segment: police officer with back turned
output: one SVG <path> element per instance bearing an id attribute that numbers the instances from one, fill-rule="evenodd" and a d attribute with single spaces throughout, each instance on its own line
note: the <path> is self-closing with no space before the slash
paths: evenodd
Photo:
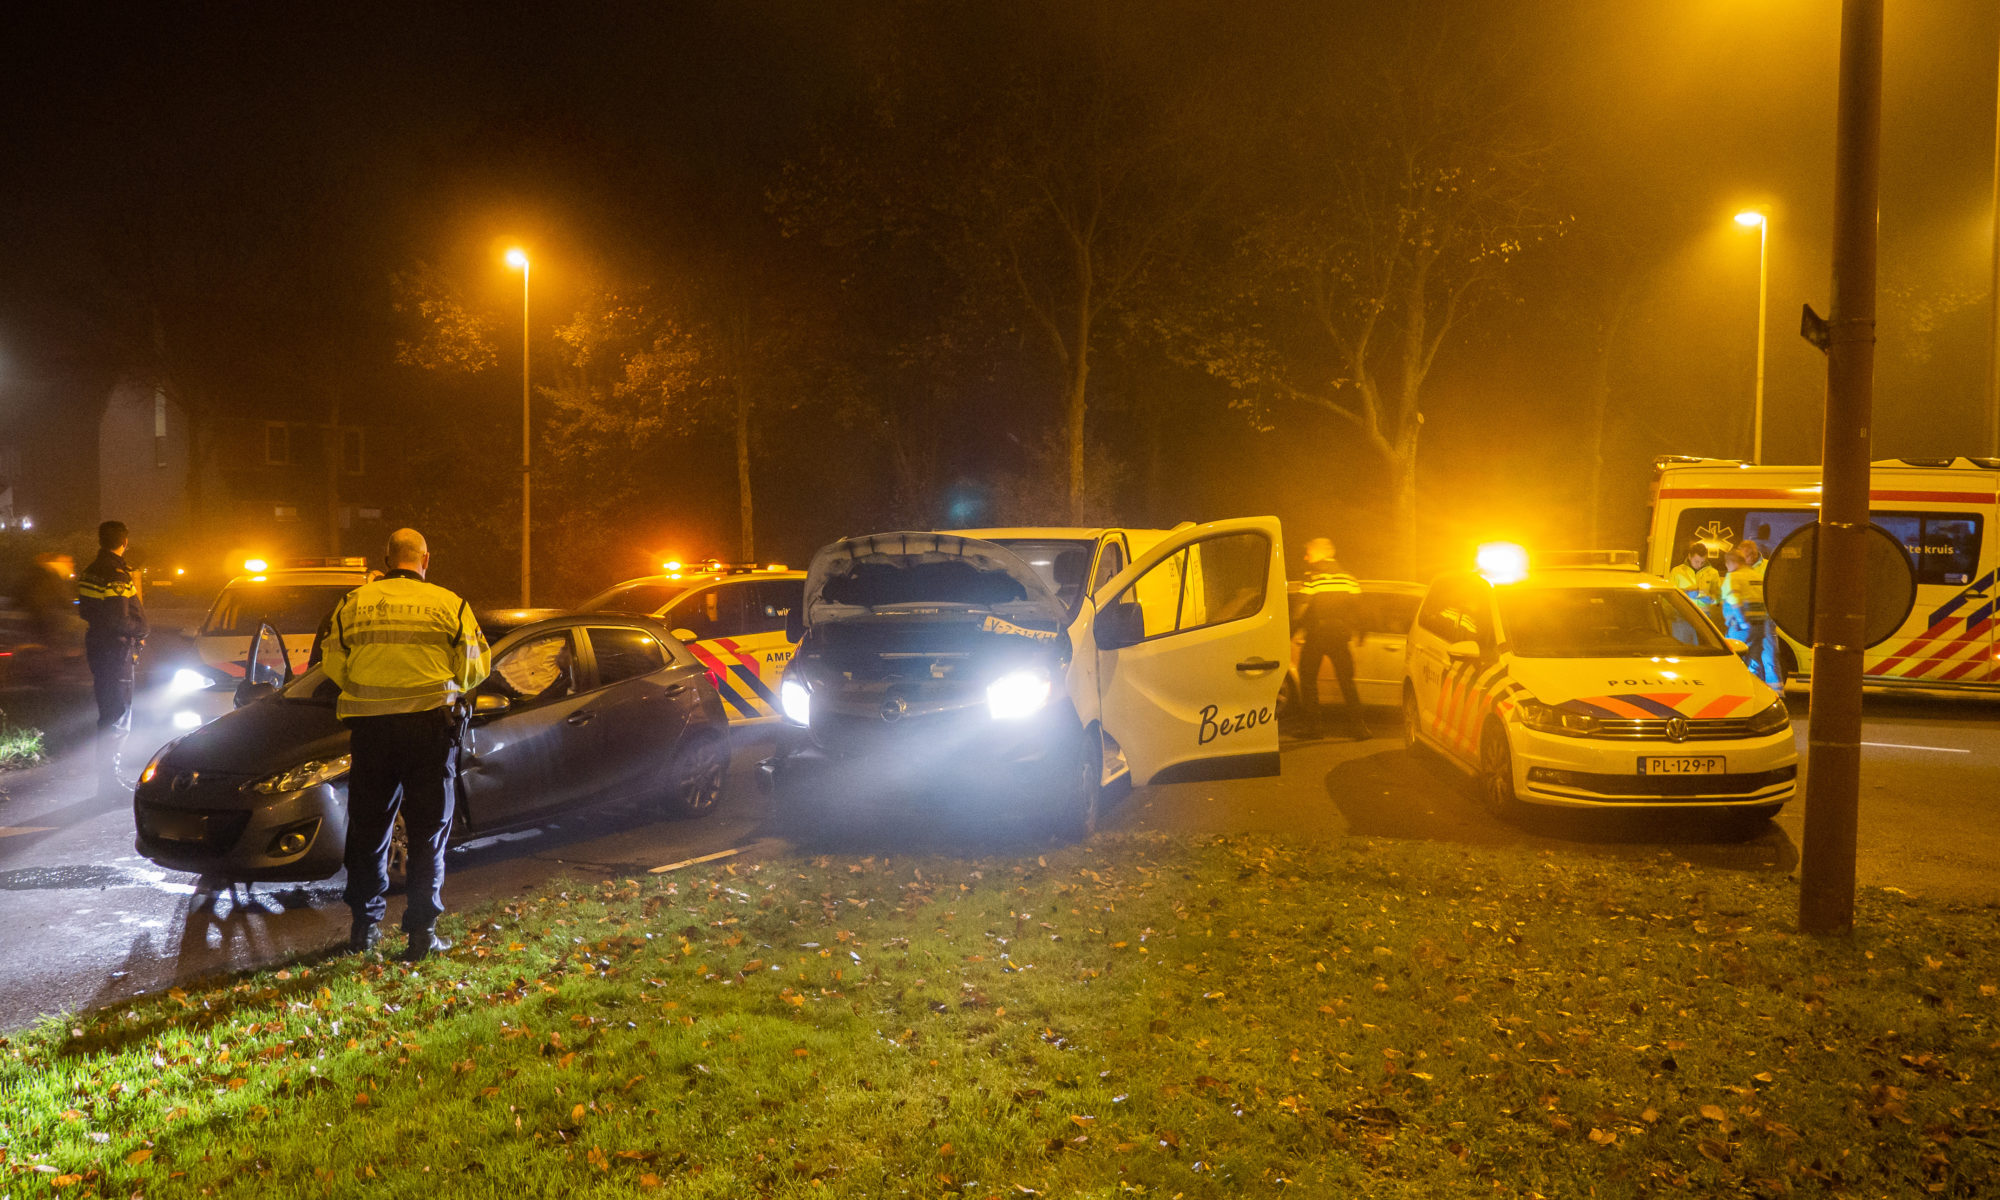
<path id="1" fill-rule="evenodd" d="M 98 710 L 95 767 L 101 792 L 120 791 L 115 774 L 118 751 L 129 728 L 137 656 L 149 630 L 137 581 L 123 559 L 128 543 L 128 527 L 119 521 L 104 521 L 98 528 L 99 553 L 77 578 L 78 612 L 88 626 L 84 644 Z"/>
<path id="2" fill-rule="evenodd" d="M 490 653 L 483 634 L 464 599 L 424 579 L 431 559 L 423 535 L 405 527 L 389 537 L 385 577 L 356 588 L 337 606 L 321 665 L 341 690 L 335 712 L 351 732 L 345 899 L 353 913 L 348 948 L 359 953 L 375 945 L 386 906 L 388 856 L 395 819 L 400 808 L 408 840 L 408 900 L 402 920 L 409 944 L 402 957 L 412 963 L 451 945 L 434 931 L 441 911 L 446 842 L 452 813 L 458 726 L 455 706 L 490 673 Z"/>

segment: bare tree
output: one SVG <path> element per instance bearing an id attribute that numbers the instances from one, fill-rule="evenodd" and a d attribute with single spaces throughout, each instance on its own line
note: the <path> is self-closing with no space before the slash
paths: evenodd
<path id="1" fill-rule="evenodd" d="M 1509 266 L 1528 246 L 1561 230 L 1538 203 L 1541 161 L 1476 76 L 1456 66 L 1441 47 L 1412 38 L 1400 59 L 1359 64 L 1330 81 L 1323 104 L 1299 110 L 1276 166 L 1266 175 L 1263 214 L 1237 242 L 1230 287 L 1181 333 L 1191 356 L 1275 419 L 1287 408 L 1325 413 L 1350 426 L 1387 469 L 1399 546 L 1414 556 L 1418 452 L 1424 420 L 1425 386 L 1440 351 L 1476 306 L 1500 292 Z"/>

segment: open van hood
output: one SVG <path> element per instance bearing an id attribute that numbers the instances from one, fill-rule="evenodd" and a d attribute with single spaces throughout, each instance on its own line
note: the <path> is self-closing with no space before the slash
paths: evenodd
<path id="1" fill-rule="evenodd" d="M 993 543 L 949 534 L 911 531 L 844 539 L 821 549 L 810 563 L 804 594 L 805 624 L 853 620 L 885 614 L 933 615 L 987 613 L 1004 625 L 1017 624 L 1026 628 L 994 630 L 1048 638 L 1066 627 L 1067 608 L 1034 569 L 1013 552 Z"/>

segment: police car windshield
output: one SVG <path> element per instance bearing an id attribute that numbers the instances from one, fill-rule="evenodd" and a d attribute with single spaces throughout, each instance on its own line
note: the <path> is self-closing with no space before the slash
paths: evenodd
<path id="1" fill-rule="evenodd" d="M 617 612 L 641 615 L 651 615 L 661 612 L 688 589 L 687 585 L 660 581 L 638 580 L 613 586 L 583 602 L 578 611 L 593 612 Z"/>
<path id="2" fill-rule="evenodd" d="M 1498 589 L 1502 628 L 1513 654 L 1527 658 L 1609 658 L 1669 656 L 1719 656 L 1731 653 L 1709 622 L 1678 592 L 1659 588 L 1645 589 L 1627 586 L 1600 588 Z"/>
<path id="3" fill-rule="evenodd" d="M 227 586 L 217 599 L 201 632 L 203 636 L 253 635 L 261 623 L 268 623 L 281 635 L 312 635 L 344 596 L 360 583 L 350 583 L 306 585 L 254 584 Z"/>
<path id="4" fill-rule="evenodd" d="M 1081 539 L 1007 539 L 991 539 L 993 543 L 1009 549 L 1034 569 L 1066 607 L 1074 608 L 1081 595 L 1090 564 L 1095 542 Z"/>

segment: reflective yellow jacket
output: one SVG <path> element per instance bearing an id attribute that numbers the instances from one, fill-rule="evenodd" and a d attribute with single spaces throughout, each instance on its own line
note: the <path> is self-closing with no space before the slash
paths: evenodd
<path id="1" fill-rule="evenodd" d="M 1685 561 L 1671 568 L 1669 580 L 1690 598 L 1703 606 L 1704 610 L 1712 609 L 1720 602 L 1722 586 L 1722 575 L 1715 567 L 1705 565 L 1698 571 Z"/>
<path id="2" fill-rule="evenodd" d="M 332 632 L 324 644 L 322 667 L 341 690 L 336 711 L 339 718 L 422 712 L 445 706 L 484 681 L 490 670 L 490 650 L 467 603 L 445 588 L 427 582 L 413 572 L 398 571 L 354 590 L 335 609 Z"/>

